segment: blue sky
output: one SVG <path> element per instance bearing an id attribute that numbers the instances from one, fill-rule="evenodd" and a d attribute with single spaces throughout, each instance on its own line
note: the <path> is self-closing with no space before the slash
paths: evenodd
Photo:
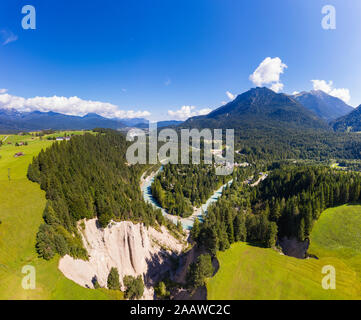
<path id="1" fill-rule="evenodd" d="M 213 109 L 230 100 L 226 92 L 237 95 L 256 85 L 248 78 L 266 58 L 270 57 L 271 72 L 275 67 L 280 79 L 276 83 L 284 85 L 280 92 L 290 93 L 314 88 L 311 80 L 325 80 L 314 84 L 344 98 L 345 89 L 349 90 L 350 97 L 349 104 L 356 106 L 361 104 L 360 76 L 361 72 L 361 0 L 159 0 L 85 1 L 3 0 L 0 5 L 0 107 L 6 107 L 50 109 L 76 114 L 102 110 L 105 116 L 126 116 L 147 115 L 150 120 L 184 117 Z M 330 4 L 336 8 L 336 30 L 325 30 L 321 27 L 322 7 Z M 21 8 L 27 4 L 33 5 L 36 10 L 36 30 L 23 30 Z M 269 87 L 273 83 L 261 83 Z"/>

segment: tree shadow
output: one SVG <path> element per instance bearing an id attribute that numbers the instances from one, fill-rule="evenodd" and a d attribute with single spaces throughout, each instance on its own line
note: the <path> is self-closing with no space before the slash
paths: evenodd
<path id="1" fill-rule="evenodd" d="M 144 282 L 145 286 L 150 287 L 155 287 L 159 281 L 161 281 L 168 277 L 172 278 L 176 271 L 177 267 L 178 255 L 172 252 L 172 253 L 165 250 L 162 250 L 157 254 L 152 255 L 150 259 L 146 259 L 147 267 L 147 272 L 144 276 Z M 155 292 L 154 294 L 154 300 L 156 297 Z"/>

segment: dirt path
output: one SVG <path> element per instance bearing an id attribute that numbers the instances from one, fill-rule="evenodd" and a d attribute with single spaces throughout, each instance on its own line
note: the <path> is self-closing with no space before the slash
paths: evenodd
<path id="1" fill-rule="evenodd" d="M 251 183 L 251 187 L 254 187 L 258 185 L 259 183 L 267 178 L 268 174 L 263 174 L 257 181 L 252 184 Z"/>

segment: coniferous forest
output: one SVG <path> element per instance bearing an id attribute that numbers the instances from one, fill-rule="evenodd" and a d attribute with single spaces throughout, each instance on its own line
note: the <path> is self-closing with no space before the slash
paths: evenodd
<path id="1" fill-rule="evenodd" d="M 193 238 L 213 254 L 218 250 L 226 250 L 233 242 L 240 241 L 255 242 L 267 247 L 275 246 L 278 239 L 285 237 L 296 237 L 301 241 L 309 236 L 314 222 L 325 208 L 360 200 L 361 176 L 358 172 L 342 171 L 319 165 L 291 165 L 286 163 L 256 162 L 253 166 L 236 169 L 232 176 L 216 176 L 213 166 L 202 165 L 165 165 L 163 170 L 156 178 L 152 186 L 152 193 L 162 207 L 166 208 L 170 214 L 186 217 L 192 214 L 194 206 L 198 207 L 208 199 L 213 192 L 227 181 L 233 177 L 233 184 L 225 189 L 221 198 L 208 208 L 208 213 L 202 224 L 197 221 L 192 231 Z M 87 255 L 78 232 L 78 220 L 97 217 L 101 228 L 105 227 L 112 219 L 117 221 L 128 220 L 152 225 L 165 223 L 160 211 L 144 202 L 139 186 L 139 180 L 146 167 L 142 165 L 127 166 L 125 156 L 128 145 L 123 135 L 111 130 L 96 130 L 97 134 L 88 134 L 73 137 L 69 142 L 57 142 L 36 157 L 28 169 L 28 178 L 40 184 L 41 188 L 46 191 L 47 204 L 44 213 L 44 222 L 40 227 L 37 237 L 37 250 L 42 257 L 49 259 L 57 253 L 86 259 Z M 260 169 L 270 168 L 270 176 L 255 188 L 247 182 L 250 176 L 255 176 Z"/>
<path id="2" fill-rule="evenodd" d="M 213 255 L 218 250 L 226 250 L 233 242 L 244 241 L 256 243 L 266 247 L 271 247 L 275 245 L 277 240 L 285 236 L 294 237 L 303 242 L 310 234 L 314 223 L 325 209 L 351 202 L 361 201 L 361 174 L 357 172 L 345 172 L 318 165 L 287 165 L 273 164 L 273 168 L 268 178 L 256 187 L 252 188 L 244 182 L 246 171 L 238 171 L 232 185 L 227 188 L 219 201 L 209 208 L 204 223 L 198 224 L 192 231 L 193 238 L 202 246 L 206 247 Z"/>
<path id="3" fill-rule="evenodd" d="M 43 214 L 44 222 L 40 227 L 37 237 L 37 249 L 42 258 L 51 259 L 58 252 L 61 256 L 68 254 L 74 257 L 86 258 L 87 254 L 82 244 L 81 238 L 78 232 L 77 223 L 80 219 L 97 217 L 101 227 L 105 227 L 112 219 L 117 221 L 124 220 L 139 221 L 147 225 L 154 225 L 157 219 L 163 222 L 163 217 L 159 211 L 155 211 L 152 206 L 144 202 L 139 187 L 139 180 L 144 167 L 138 165 L 130 166 L 126 165 L 125 155 L 127 144 L 124 135 L 110 130 L 105 130 L 96 135 L 88 134 L 73 137 L 69 142 L 56 142 L 45 151 L 41 151 L 28 168 L 28 178 L 32 181 L 39 183 L 42 189 L 46 191 L 47 204 Z"/>
<path id="4" fill-rule="evenodd" d="M 182 165 L 166 164 L 163 170 L 156 178 L 152 186 L 152 194 L 162 207 L 166 209 L 171 214 L 186 217 L 193 213 L 193 206 L 200 207 L 212 194 L 212 193 L 227 181 L 230 177 L 216 175 L 214 166 L 202 164 L 196 165 L 192 164 L 186 165 Z"/>

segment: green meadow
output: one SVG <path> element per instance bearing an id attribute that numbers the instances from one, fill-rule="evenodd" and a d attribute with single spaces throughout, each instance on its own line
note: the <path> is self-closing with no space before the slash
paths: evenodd
<path id="1" fill-rule="evenodd" d="M 27 168 L 33 157 L 43 149 L 51 145 L 53 141 L 46 140 L 47 135 L 41 139 L 30 135 L 23 136 L 9 135 L 0 149 L 0 257 L 0 299 L 122 299 L 123 293 L 102 289 L 86 289 L 65 278 L 58 268 L 59 257 L 49 261 L 38 258 L 35 248 L 36 233 L 42 221 L 42 214 L 46 203 L 45 194 L 40 188 L 38 184 L 30 182 L 26 177 Z M 36 271 L 36 290 L 23 290 L 21 283 L 23 278 L 22 269 L 26 265 L 34 266 Z M 15 143 L 27 141 L 28 145 L 15 147 Z M 24 156 L 14 157 L 14 153 L 22 152 Z M 1 135 L 0 139 L 4 139 L 8 135 Z M 64 133 L 57 133 L 56 136 L 60 136 Z"/>
<path id="2" fill-rule="evenodd" d="M 220 265 L 220 269 L 214 277 L 208 280 L 207 286 L 208 294 L 208 299 L 337 299 L 361 299 L 361 205 L 346 205 L 324 211 L 314 227 L 311 238 L 311 244 L 308 252 L 317 256 L 318 259 L 311 258 L 302 260 L 282 255 L 275 250 L 257 247 L 244 243 L 233 244 L 229 250 L 217 254 Z M 336 270 L 336 290 L 326 290 L 322 288 L 322 280 L 324 276 L 321 269 L 327 265 L 332 265 Z"/>
<path id="3" fill-rule="evenodd" d="M 309 250 L 310 253 L 320 257 L 333 257 L 345 262 L 348 265 L 357 273 L 358 279 L 361 282 L 361 205 L 344 205 L 336 208 L 331 208 L 323 212 L 320 218 L 314 226 L 311 236 L 311 244 Z"/>

